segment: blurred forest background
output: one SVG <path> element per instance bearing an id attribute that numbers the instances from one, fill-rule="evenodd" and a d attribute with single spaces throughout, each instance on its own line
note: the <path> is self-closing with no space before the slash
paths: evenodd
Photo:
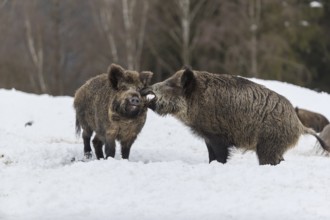
<path id="1" fill-rule="evenodd" d="M 313 1 L 309 0 L 141 0 L 0 0 L 0 88 L 12 88 L 35 93 L 48 93 L 54 95 L 73 95 L 75 90 L 89 78 L 106 71 L 109 64 L 117 63 L 128 69 L 141 70 L 149 70 L 155 73 L 153 82 L 163 80 L 186 64 L 198 70 L 285 81 L 318 90 L 330 92 L 330 0 Z"/>

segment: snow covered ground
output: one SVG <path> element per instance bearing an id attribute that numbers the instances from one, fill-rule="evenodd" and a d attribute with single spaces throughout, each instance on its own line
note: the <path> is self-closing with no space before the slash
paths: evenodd
<path id="1" fill-rule="evenodd" d="M 71 97 L 56 97 L 28 94 L 13 90 L 0 90 L 0 167 L 0 219 L 8 220 L 25 219 L 62 219 L 111 219 L 115 220 L 138 219 L 144 220 L 183 219 L 191 220 L 208 219 L 251 219 L 255 220 L 280 219 L 285 220 L 330 219 L 330 158 L 320 154 L 314 147 L 316 142 L 313 136 L 303 136 L 296 147 L 285 154 L 285 161 L 277 166 L 259 166 L 255 153 L 251 152 L 243 153 L 236 150 L 232 152 L 232 157 L 226 165 L 215 162 L 208 164 L 207 151 L 203 141 L 193 136 L 187 128 L 171 117 L 162 118 L 149 111 L 146 125 L 132 148 L 130 161 L 122 160 L 117 156 L 113 159 L 85 162 L 71 162 L 72 158 L 82 159 L 83 153 L 82 138 L 75 138 L 74 115 Z M 296 106 L 318 112 L 330 119 L 330 95 L 279 82 L 252 79 L 286 96 Z M 32 126 L 24 126 L 28 122 L 32 122 Z"/>

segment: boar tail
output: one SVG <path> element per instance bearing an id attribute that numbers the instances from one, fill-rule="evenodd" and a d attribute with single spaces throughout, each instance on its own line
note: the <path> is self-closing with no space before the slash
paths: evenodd
<path id="1" fill-rule="evenodd" d="M 76 118 L 75 126 L 76 136 L 79 137 L 81 133 L 81 126 L 78 119 Z"/>
<path id="2" fill-rule="evenodd" d="M 314 130 L 310 128 L 304 127 L 304 133 L 313 135 L 316 138 L 323 149 L 324 150 L 328 152 L 330 152 L 330 146 L 329 146 L 324 142 L 325 141 L 321 139 Z"/>

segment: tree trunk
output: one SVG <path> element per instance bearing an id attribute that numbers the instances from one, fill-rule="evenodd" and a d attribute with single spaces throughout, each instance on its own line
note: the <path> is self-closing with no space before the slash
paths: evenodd
<path id="1" fill-rule="evenodd" d="M 127 61 L 127 68 L 132 70 L 135 69 L 134 62 L 134 54 L 133 41 L 132 36 L 133 38 L 132 27 L 132 22 L 133 16 L 132 12 L 136 2 L 135 0 L 130 0 L 129 4 L 128 1 L 129 0 L 122 0 L 123 14 L 124 27 L 125 29 L 126 37 L 125 41 L 126 45 Z"/>
<path id="2" fill-rule="evenodd" d="M 260 22 L 261 8 L 261 0 L 250 0 L 249 3 L 249 11 L 250 23 L 251 39 L 250 43 L 251 63 L 251 67 L 250 71 L 252 76 L 257 77 L 259 77 L 258 68 L 258 44 L 257 33 L 259 26 Z"/>
<path id="3" fill-rule="evenodd" d="M 59 0 L 55 0 L 54 5 L 53 20 L 54 18 L 54 71 L 55 85 L 53 86 L 55 94 L 60 95 L 64 94 L 63 93 L 63 86 L 61 74 L 61 48 L 60 29 L 60 5 Z"/>
<path id="4" fill-rule="evenodd" d="M 112 14 L 113 12 L 109 9 L 111 9 L 111 5 L 108 4 L 108 1 L 104 0 L 103 0 L 104 6 L 100 6 L 99 13 L 100 17 L 100 21 L 101 27 L 105 33 L 106 35 L 107 41 L 109 45 L 110 49 L 111 55 L 113 62 L 118 63 L 119 61 L 118 53 L 117 48 L 114 37 L 113 32 L 113 18 Z"/>
<path id="5" fill-rule="evenodd" d="M 136 70 L 140 71 L 140 65 L 142 53 L 143 48 L 144 44 L 145 34 L 145 29 L 147 21 L 148 12 L 149 8 L 149 2 L 147 1 L 143 1 L 143 7 L 141 17 L 141 25 L 139 29 L 138 39 L 135 58 L 135 66 Z"/>
<path id="6" fill-rule="evenodd" d="M 182 36 L 182 57 L 183 65 L 190 65 L 190 27 L 191 23 L 190 18 L 190 0 L 180 0 L 179 3 L 181 10 L 182 14 L 181 16 Z"/>
<path id="7" fill-rule="evenodd" d="M 33 62 L 36 68 L 37 76 L 37 81 L 39 85 L 40 92 L 43 93 L 47 93 L 47 86 L 44 78 L 43 71 L 43 56 L 44 58 L 43 50 L 41 32 L 37 33 L 37 36 L 33 37 L 32 32 L 31 23 L 28 17 L 25 21 L 26 32 L 26 36 L 28 48 Z"/>

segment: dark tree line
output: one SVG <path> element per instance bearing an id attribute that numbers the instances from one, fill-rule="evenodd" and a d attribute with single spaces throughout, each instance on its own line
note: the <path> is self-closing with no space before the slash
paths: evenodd
<path id="1" fill-rule="evenodd" d="M 311 88 L 330 92 L 330 19 L 330 1 L 290 0 L 171 0 L 166 1 L 154 0 L 46 0 L 0 0 L 0 88 L 13 88 L 36 93 L 47 93 L 55 95 L 72 95 L 76 89 L 89 78 L 105 71 L 110 63 L 117 63 L 129 69 L 155 71 L 154 81 L 160 81 L 185 65 L 191 66 L 195 69 L 213 72 L 286 81 Z"/>

